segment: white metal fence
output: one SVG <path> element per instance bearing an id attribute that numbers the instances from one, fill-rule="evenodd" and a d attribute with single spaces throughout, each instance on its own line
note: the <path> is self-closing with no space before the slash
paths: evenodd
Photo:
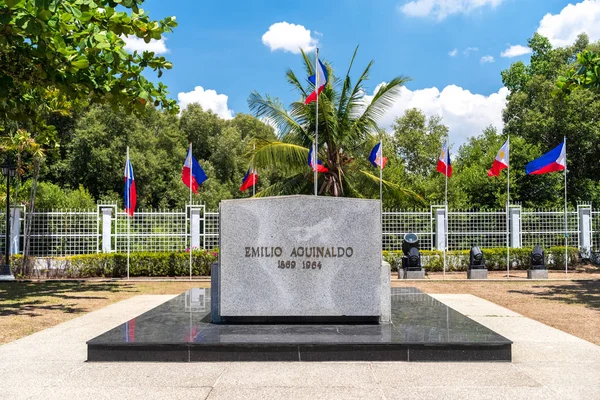
<path id="1" fill-rule="evenodd" d="M 198 248 L 213 249 L 219 245 L 219 212 L 206 210 L 202 205 L 187 206 L 184 210 L 138 210 L 131 219 L 115 205 L 100 205 L 94 210 L 66 210 L 38 211 L 27 215 L 23 209 L 19 220 L 20 235 L 14 239 L 19 253 L 23 253 L 24 222 L 27 217 L 31 219 L 29 254 L 36 256 L 48 256 L 52 257 L 100 252 L 108 245 L 109 251 L 126 252 L 128 228 L 131 236 L 130 247 L 132 252 L 186 251 L 193 243 L 192 235 L 197 235 Z M 487 211 L 449 210 L 447 224 L 448 250 L 467 249 L 474 245 L 485 248 L 506 246 L 508 229 L 518 230 L 519 241 L 514 247 L 546 246 L 564 246 L 564 210 L 524 210 L 520 210 L 519 226 L 507 225 L 507 214 L 505 210 Z M 440 206 L 433 206 L 428 210 L 385 210 L 382 216 L 382 241 L 384 250 L 400 250 L 403 237 L 406 233 L 417 233 L 422 249 L 428 250 L 436 247 L 436 236 L 440 232 L 436 224 L 435 214 Z M 568 242 L 570 246 L 582 248 L 579 209 L 568 211 Z M 596 252 L 600 251 L 600 211 L 590 210 L 590 247 Z M 5 215 L 0 212 L 0 253 L 5 253 Z M 191 209 L 199 211 L 199 217 L 192 222 Z M 108 222 L 103 212 L 104 208 L 111 208 Z M 111 232 L 102 232 L 107 226 Z M 197 229 L 192 228 L 195 222 Z"/>

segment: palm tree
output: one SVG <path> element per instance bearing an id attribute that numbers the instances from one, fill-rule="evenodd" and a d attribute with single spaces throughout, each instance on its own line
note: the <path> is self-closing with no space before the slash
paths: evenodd
<path id="1" fill-rule="evenodd" d="M 370 172 L 364 162 L 356 161 L 366 159 L 369 150 L 379 140 L 376 135 L 381 135 L 377 123 L 398 97 L 401 88 L 410 78 L 399 76 L 379 86 L 374 96 L 367 96 L 364 86 L 374 61 L 370 61 L 354 85 L 350 75 L 357 52 L 358 46 L 351 59 L 346 76 L 342 79 L 335 76 L 331 66 L 327 65 L 329 80 L 319 97 L 318 110 L 319 131 L 318 156 L 326 165 L 329 171 L 321 175 L 319 193 L 337 196 L 363 197 L 365 185 L 379 184 L 379 177 Z M 292 70 L 288 69 L 286 75 L 288 83 L 299 93 L 301 99 L 291 104 L 289 110 L 277 99 L 268 95 L 262 96 L 255 91 L 250 96 L 248 101 L 250 109 L 256 116 L 267 120 L 276 127 L 279 133 L 279 141 L 258 141 L 252 155 L 252 162 L 257 168 L 275 166 L 285 174 L 287 179 L 278 182 L 262 190 L 257 196 L 265 196 L 283 194 L 310 193 L 314 183 L 313 172 L 307 164 L 308 152 L 315 138 L 316 102 L 305 105 L 304 100 L 314 89 L 314 85 L 307 81 L 304 85 Z M 314 62 L 302 51 L 306 77 L 314 74 Z M 386 189 L 414 196 L 412 192 L 387 181 L 382 181 Z"/>

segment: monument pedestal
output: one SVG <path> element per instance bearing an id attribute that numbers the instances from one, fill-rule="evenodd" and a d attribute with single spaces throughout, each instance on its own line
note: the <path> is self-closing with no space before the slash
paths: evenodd
<path id="1" fill-rule="evenodd" d="M 548 279 L 548 270 L 546 269 L 529 269 L 527 272 L 527 279 L 532 279 L 537 280 Z"/>
<path id="2" fill-rule="evenodd" d="M 398 272 L 398 279 L 425 279 L 425 270 L 423 269 L 417 270 L 413 270 L 399 269 Z"/>
<path id="3" fill-rule="evenodd" d="M 488 279 L 488 270 L 486 269 L 468 269 L 467 272 L 467 278 L 470 279 Z"/>
<path id="4" fill-rule="evenodd" d="M 389 266 L 382 266 L 381 250 L 382 246 L 380 202 L 375 200 L 294 195 L 277 197 L 225 200 L 220 202 L 220 244 L 218 272 L 211 278 L 212 290 L 212 323 L 376 323 L 390 320 L 388 303 L 390 290 Z"/>

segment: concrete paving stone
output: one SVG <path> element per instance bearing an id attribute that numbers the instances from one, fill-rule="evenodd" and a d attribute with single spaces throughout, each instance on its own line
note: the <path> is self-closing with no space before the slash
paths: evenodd
<path id="1" fill-rule="evenodd" d="M 141 399 L 148 400 L 157 400 L 161 399 L 172 400 L 191 400 L 206 399 L 212 388 L 210 387 L 201 387 L 187 388 L 175 387 L 153 388 L 150 390 L 144 387 L 98 387 L 92 388 L 50 387 L 44 389 L 40 394 L 40 399 L 49 400 L 72 400 L 76 399 L 105 400 L 137 400 Z"/>
<path id="2" fill-rule="evenodd" d="M 332 399 L 366 400 L 373 399 L 385 399 L 381 391 L 378 387 L 364 387 L 360 388 L 354 387 L 305 387 L 301 386 L 295 387 L 264 386 L 260 387 L 219 386 L 214 388 L 208 397 L 209 400 L 218 399 L 230 400 L 275 399 L 311 400 Z"/>
<path id="3" fill-rule="evenodd" d="M 431 294 L 431 296 L 452 308 L 468 316 L 492 316 L 515 317 L 523 316 L 522 315 L 494 303 L 472 295 L 458 294 Z"/>
<path id="4" fill-rule="evenodd" d="M 83 367 L 83 363 L 79 362 L 44 362 L 13 362 L 2 365 L 2 375 L 0 381 L 0 398 L 2 393 L 2 389 L 6 387 L 44 387 L 54 385 L 67 380 L 77 371 Z"/>
<path id="5" fill-rule="evenodd" d="M 569 387 L 590 387 L 600 389 L 600 364 L 596 363 L 565 364 L 559 363 L 527 363 L 525 364 L 519 364 L 515 365 L 516 368 L 544 385 L 554 388 Z"/>
<path id="6" fill-rule="evenodd" d="M 10 386 L 0 384 L 0 398 L 4 399 L 17 400 L 22 400 L 39 399 L 42 391 L 43 391 L 43 387 L 32 387 Z"/>
<path id="7" fill-rule="evenodd" d="M 360 363 L 259 363 L 247 362 L 249 363 L 232 363 L 229 368 L 219 380 L 217 387 L 233 385 L 255 387 L 263 386 L 296 387 L 300 386 L 307 387 L 362 387 L 374 384 L 373 376 L 369 364 L 365 362 Z"/>
<path id="8" fill-rule="evenodd" d="M 600 363 L 600 347 L 592 344 L 589 346 L 590 342 L 578 343 L 562 342 L 545 343 L 522 341 L 514 341 L 512 348 L 512 353 L 513 363 L 544 362 L 564 363 L 593 362 Z"/>
<path id="9" fill-rule="evenodd" d="M 592 387 L 588 386 L 584 387 L 563 387 L 553 388 L 553 390 L 556 394 L 556 399 L 582 400 L 596 400 L 600 399 L 600 387 Z"/>
<path id="10" fill-rule="evenodd" d="M 72 375 L 68 381 L 62 384 L 66 387 L 146 387 L 150 388 L 161 387 L 194 387 L 213 386 L 228 367 L 228 363 L 150 363 L 140 362 L 138 363 L 85 363 L 82 368 Z"/>
<path id="11" fill-rule="evenodd" d="M 559 399 L 556 394 L 547 388 L 541 387 L 520 387 L 516 388 L 506 387 L 475 387 L 471 386 L 457 387 L 409 387 L 383 387 L 382 390 L 386 400 L 400 399 L 405 400 L 479 400 L 546 400 Z"/>
<path id="12" fill-rule="evenodd" d="M 492 317 L 470 316 L 470 318 L 506 337 L 514 341 L 541 342 L 575 342 L 583 344 L 587 343 L 595 347 L 595 345 L 575 336 L 566 333 L 557 329 L 525 317 Z"/>
<path id="13" fill-rule="evenodd" d="M 384 386 L 398 387 L 402 388 L 411 387 L 515 387 L 537 387 L 541 386 L 538 382 L 517 369 L 510 363 L 414 363 L 372 363 L 373 373 L 377 382 Z"/>

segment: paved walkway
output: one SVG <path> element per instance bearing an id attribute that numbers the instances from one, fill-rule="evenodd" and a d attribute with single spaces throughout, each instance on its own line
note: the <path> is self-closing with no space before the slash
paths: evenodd
<path id="1" fill-rule="evenodd" d="M 434 295 L 436 298 L 514 341 L 512 363 L 380 363 L 356 362 L 334 363 L 87 363 L 85 341 L 173 297 L 169 296 L 137 296 L 0 347 L 0 399 L 7 399 L 217 399 L 287 398 L 300 399 L 507 399 L 600 399 L 600 347 L 525 317 L 499 306 L 471 295 Z"/>

